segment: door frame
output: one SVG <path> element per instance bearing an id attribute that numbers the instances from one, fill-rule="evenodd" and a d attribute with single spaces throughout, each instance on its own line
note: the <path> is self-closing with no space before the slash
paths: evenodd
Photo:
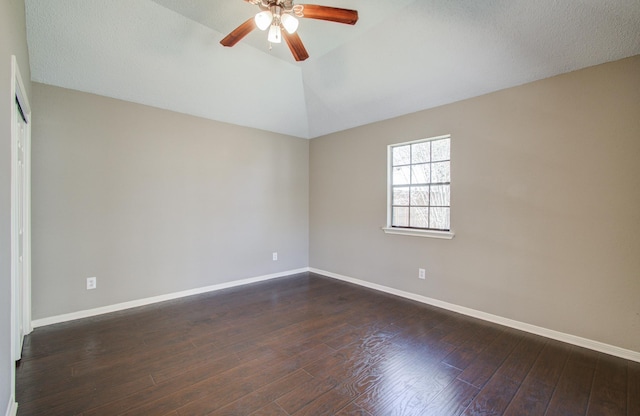
<path id="1" fill-rule="evenodd" d="M 17 340 L 20 335 L 17 320 L 18 315 L 22 317 L 21 324 L 24 336 L 32 331 L 31 318 L 31 173 L 31 109 L 26 92 L 16 57 L 12 55 L 11 62 L 11 201 L 11 340 L 12 362 L 20 358 L 20 351 L 16 351 Z M 16 117 L 20 117 L 16 104 L 16 99 L 19 104 L 26 121 L 24 136 L 24 186 L 22 192 L 18 189 L 18 158 L 17 143 L 20 131 Z M 23 277 L 22 282 L 17 281 L 18 275 L 19 240 L 17 234 L 16 220 L 19 216 L 17 199 L 21 195 L 23 195 L 22 214 L 25 223 L 23 231 L 22 250 Z M 12 392 L 15 398 L 15 366 L 12 365 Z M 18 299 L 17 290 L 19 282 L 22 285 L 22 297 Z"/>

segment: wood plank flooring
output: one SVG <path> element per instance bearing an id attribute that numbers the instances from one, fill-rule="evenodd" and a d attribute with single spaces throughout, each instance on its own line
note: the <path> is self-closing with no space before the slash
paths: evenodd
<path id="1" fill-rule="evenodd" d="M 25 341 L 23 357 L 17 368 L 18 415 L 155 415 L 164 416 L 207 415 L 363 415 L 609 415 L 640 416 L 640 364 L 572 346 L 309 273 L 36 329 Z"/>

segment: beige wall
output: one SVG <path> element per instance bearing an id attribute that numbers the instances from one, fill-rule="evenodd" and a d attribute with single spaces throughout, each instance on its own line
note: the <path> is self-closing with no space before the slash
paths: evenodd
<path id="1" fill-rule="evenodd" d="M 272 133 L 220 123 L 117 100 L 34 83 L 33 104 L 34 115 L 32 154 L 33 216 L 33 319 L 39 319 L 149 297 L 301 268 L 308 267 L 308 141 Z M 85 277 L 97 276 L 98 290 L 85 290 Z M 279 261 L 272 261 L 273 251 L 279 252 Z"/>
<path id="2" fill-rule="evenodd" d="M 11 246 L 10 238 L 11 220 L 10 212 L 11 176 L 11 106 L 13 102 L 11 98 L 11 56 L 16 55 L 28 96 L 31 90 L 29 64 L 26 36 L 24 0 L 5 0 L 0 2 L 0 335 L 0 414 L 4 414 L 8 407 L 11 394 L 11 361 L 10 330 L 10 307 L 11 281 L 10 268 Z"/>
<path id="3" fill-rule="evenodd" d="M 116 100 L 34 83 L 33 180 L 33 318 L 38 319 L 137 299 L 309 266 L 640 352 L 640 101 L 640 57 L 635 57 L 308 141 L 206 120 Z M 383 234 L 386 217 L 386 150 L 388 144 L 444 134 L 452 134 L 452 226 L 457 236 L 451 241 Z M 98 276 L 98 290 L 86 292 L 84 278 Z M 417 268 L 427 268 L 427 281 L 417 279 Z M 279 251 L 280 261 L 271 261 L 271 251 Z"/>
<path id="4" fill-rule="evenodd" d="M 310 266 L 316 268 L 456 304 L 496 315 L 640 352 L 640 56 L 602 65 L 418 113 L 311 140 L 310 157 Z M 452 139 L 452 227 L 457 236 L 451 241 L 385 234 L 380 229 L 386 222 L 386 151 L 389 144 L 451 133 Z M 426 282 L 416 278 L 420 266 L 427 269 Z"/>

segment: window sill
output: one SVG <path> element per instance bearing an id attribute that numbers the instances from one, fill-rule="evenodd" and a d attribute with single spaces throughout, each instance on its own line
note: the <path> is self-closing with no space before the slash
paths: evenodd
<path id="1" fill-rule="evenodd" d="M 387 234 L 406 235 L 411 236 L 432 238 L 445 239 L 449 240 L 453 238 L 455 234 L 451 231 L 446 231 L 426 230 L 406 228 L 392 227 L 383 227 L 382 230 Z"/>

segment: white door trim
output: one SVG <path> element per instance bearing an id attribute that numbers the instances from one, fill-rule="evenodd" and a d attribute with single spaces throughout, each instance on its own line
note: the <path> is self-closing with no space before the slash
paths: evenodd
<path id="1" fill-rule="evenodd" d="M 24 139 L 24 158 L 25 172 L 24 181 L 25 185 L 24 192 L 24 208 L 23 215 L 25 219 L 24 230 L 24 243 L 23 258 L 24 268 L 22 313 L 24 334 L 27 335 L 32 332 L 31 305 L 31 132 L 32 112 L 16 60 L 16 79 L 14 83 L 16 86 L 16 95 L 26 120 L 26 130 Z"/>
<path id="2" fill-rule="evenodd" d="M 31 226 L 30 151 L 31 129 L 31 109 L 26 92 L 16 57 L 11 56 L 11 120 L 11 221 L 11 342 L 12 360 L 20 359 L 20 351 L 16 351 L 16 345 L 22 345 L 16 341 L 21 336 L 17 322 L 18 316 L 22 317 L 20 324 L 24 336 L 31 332 Z M 17 145 L 20 134 L 20 126 L 17 120 L 19 116 L 16 104 L 16 99 L 19 104 L 26 122 L 23 135 L 24 143 L 24 186 L 22 190 L 18 189 L 18 154 Z M 20 215 L 24 220 L 24 224 L 21 251 L 18 242 L 16 220 Z M 15 398 L 15 366 L 11 365 L 11 394 Z M 19 263 L 17 259 L 22 251 L 22 281 L 18 282 Z M 17 286 L 22 285 L 22 297 L 18 299 Z M 23 203 L 19 205 L 15 202 L 21 197 Z M 22 206 L 22 212 L 17 212 L 18 206 Z"/>

